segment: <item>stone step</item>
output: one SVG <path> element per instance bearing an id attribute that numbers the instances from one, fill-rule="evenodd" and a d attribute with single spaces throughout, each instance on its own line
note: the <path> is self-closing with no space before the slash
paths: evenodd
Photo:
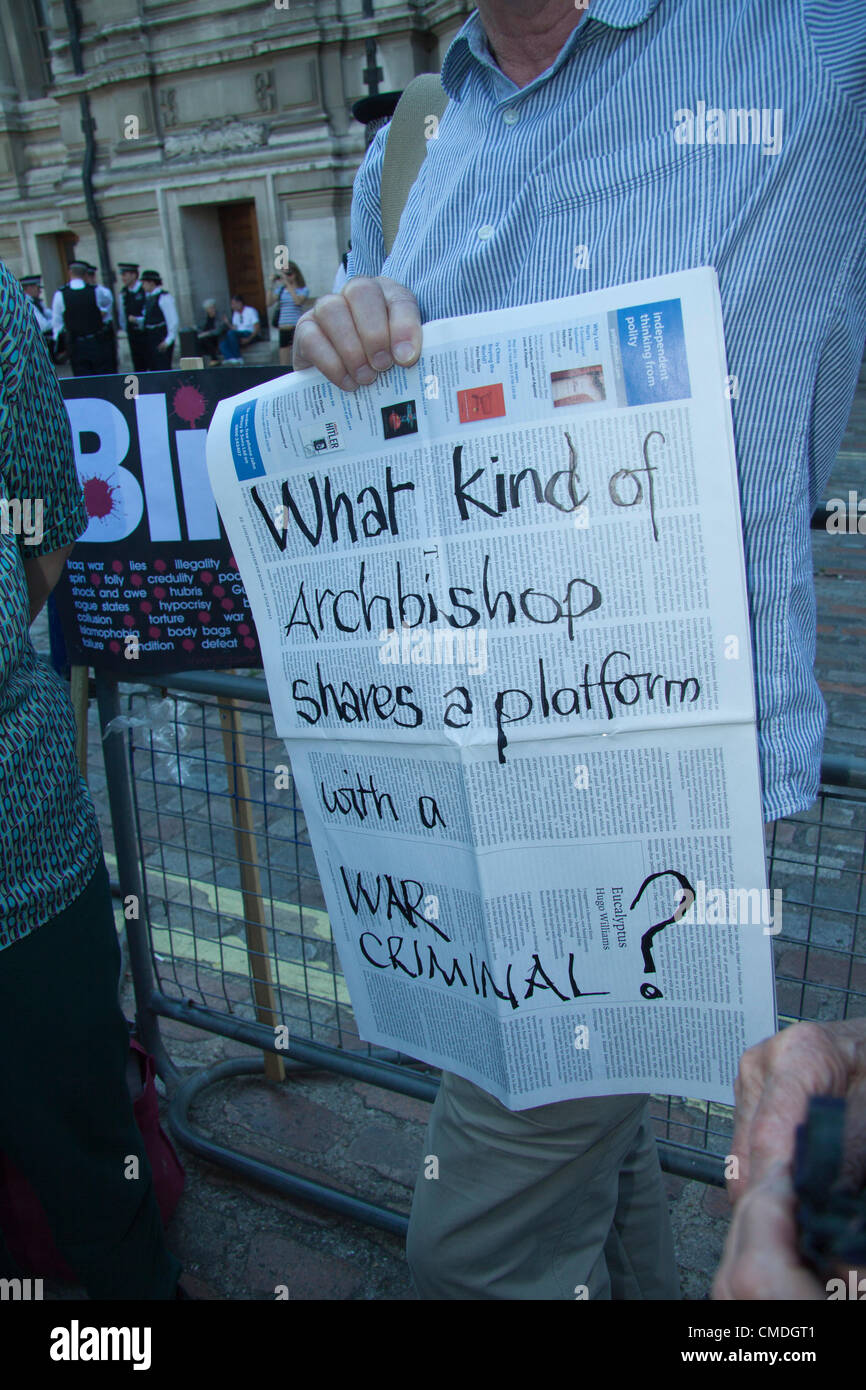
<path id="1" fill-rule="evenodd" d="M 244 364 L 248 366 L 278 364 L 278 341 L 275 336 L 270 342 L 254 342 L 242 352 Z"/>

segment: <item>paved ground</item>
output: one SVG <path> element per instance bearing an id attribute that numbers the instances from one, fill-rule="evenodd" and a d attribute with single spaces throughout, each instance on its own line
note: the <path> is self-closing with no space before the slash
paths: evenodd
<path id="1" fill-rule="evenodd" d="M 184 1264 L 188 1286 L 202 1299 L 273 1300 L 277 1286 L 286 1286 L 291 1299 L 369 1300 L 414 1298 L 400 1239 L 271 1192 L 184 1152 L 188 1184 L 168 1235 Z M 224 1144 L 276 1162 L 403 1211 L 408 1211 L 415 1174 L 423 1152 L 427 1105 L 326 1073 L 305 1073 L 280 1086 L 240 1078 L 208 1092 L 194 1108 L 195 1124 Z M 866 655 L 866 545 L 860 535 L 815 534 L 815 560 L 819 605 L 819 672 L 831 712 L 827 751 L 866 756 Z M 723 1243 L 727 1222 L 727 1202 L 723 1192 L 668 1176 L 667 1182 L 684 1295 L 691 1300 L 706 1298 Z M 850 488 L 866 499 L 866 370 L 827 496 L 846 497 Z M 162 1028 L 171 1056 L 184 1073 L 230 1055 L 251 1056 L 247 1048 L 169 1021 Z M 104 788 L 96 765 L 92 784 L 104 815 Z M 45 1291 L 53 1298 L 76 1297 L 77 1291 L 53 1285 Z M 672 1119 L 689 1120 L 682 1108 L 674 1107 Z M 795 843 L 797 831 L 786 827 L 786 843 Z M 133 1012 L 127 980 L 125 999 L 128 1016 Z M 815 1016 L 832 1016 L 833 995 L 826 1010 Z"/>
<path id="2" fill-rule="evenodd" d="M 184 1262 L 186 1286 L 200 1299 L 273 1300 L 283 1285 L 293 1300 L 412 1300 L 415 1296 L 404 1257 L 402 1239 L 282 1196 L 182 1151 L 187 1177 L 186 1190 L 168 1232 L 171 1246 Z M 244 1077 L 223 1084 L 209 1092 L 193 1110 L 195 1125 L 222 1144 L 407 1213 L 418 1166 L 425 1152 L 424 1135 L 429 1105 L 383 1090 L 320 1073 L 291 1079 L 284 1087 Z M 667 1182 L 684 1297 L 704 1299 L 723 1244 L 728 1201 L 721 1191 L 669 1176 Z M 249 1055 L 246 1049 L 170 1021 L 163 1030 L 176 1063 L 191 1070 L 225 1056 Z M 79 1298 L 79 1290 L 53 1284 L 46 1286 L 47 1297 Z"/>

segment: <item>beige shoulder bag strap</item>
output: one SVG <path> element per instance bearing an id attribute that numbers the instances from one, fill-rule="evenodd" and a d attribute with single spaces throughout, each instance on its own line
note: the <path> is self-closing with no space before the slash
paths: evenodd
<path id="1" fill-rule="evenodd" d="M 381 217 L 386 257 L 390 253 L 410 189 L 416 178 L 426 155 L 427 143 L 427 123 L 430 116 L 441 118 L 449 99 L 443 88 L 438 74 L 422 74 L 414 79 L 403 92 L 390 122 L 385 150 L 381 182 Z"/>

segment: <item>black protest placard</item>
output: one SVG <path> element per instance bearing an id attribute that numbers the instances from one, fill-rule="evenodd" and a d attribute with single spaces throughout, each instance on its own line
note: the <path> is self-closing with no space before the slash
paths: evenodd
<path id="1" fill-rule="evenodd" d="M 261 653 L 250 607 L 211 492 L 205 460 L 206 431 L 218 402 L 280 375 L 286 369 L 266 366 L 63 379 L 61 386 L 72 429 L 75 458 L 89 519 L 88 528 L 76 545 L 55 593 L 70 661 L 128 677 L 191 669 L 262 666 Z"/>

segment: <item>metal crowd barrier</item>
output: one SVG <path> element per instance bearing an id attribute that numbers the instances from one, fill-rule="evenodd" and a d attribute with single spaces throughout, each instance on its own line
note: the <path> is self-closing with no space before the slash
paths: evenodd
<path id="1" fill-rule="evenodd" d="M 261 1075 L 263 1062 L 234 1059 L 211 1066 L 182 1081 L 160 1036 L 160 1018 L 174 1019 L 286 1058 L 288 1069 L 327 1069 L 424 1100 L 433 1100 L 438 1084 L 435 1069 L 360 1041 L 334 947 L 302 811 L 291 783 L 277 789 L 275 771 L 289 761 L 272 723 L 265 681 L 260 676 L 199 673 L 146 680 L 122 690 L 112 678 L 96 677 L 101 729 L 122 715 L 127 720 L 102 740 L 120 893 L 140 900 L 140 916 L 127 922 L 129 958 L 135 993 L 138 1031 L 170 1092 L 169 1122 L 176 1139 L 200 1156 L 281 1191 L 398 1234 L 406 1232 L 406 1216 L 219 1145 L 194 1127 L 188 1114 L 193 1100 L 214 1083 L 242 1074 Z M 775 824 L 767 833 L 771 886 L 783 892 L 783 926 L 774 943 L 779 1021 L 838 1019 L 866 1014 L 866 760 L 826 758 L 820 799 L 809 811 Z M 659 1096 L 652 1103 L 663 1169 L 721 1187 L 733 1124 L 728 1106 Z M 245 920 L 250 912 L 236 830 L 237 796 L 243 796 L 254 837 L 269 974 L 280 1024 L 288 1028 L 288 1046 L 277 1048 L 275 1029 L 257 1021 Z M 230 704 L 248 788 L 226 767 L 225 712 Z"/>

